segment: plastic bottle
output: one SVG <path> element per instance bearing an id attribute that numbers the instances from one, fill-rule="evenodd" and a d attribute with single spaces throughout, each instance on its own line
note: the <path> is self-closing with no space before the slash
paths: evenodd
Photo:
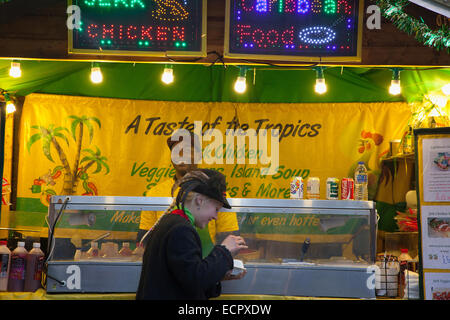
<path id="1" fill-rule="evenodd" d="M 407 133 L 405 137 L 403 152 L 405 154 L 412 153 L 413 151 L 414 142 L 413 141 L 413 130 L 411 126 L 410 125 Z"/>
<path id="2" fill-rule="evenodd" d="M 8 291 L 16 292 L 24 290 L 25 279 L 26 265 L 26 260 L 28 252 L 25 248 L 25 242 L 18 242 L 17 246 L 11 254 L 10 272 L 9 276 L 8 285 Z"/>
<path id="3" fill-rule="evenodd" d="M 409 249 L 401 249 L 401 253 L 398 258 L 400 266 L 400 272 L 404 272 L 407 268 L 408 264 L 409 261 L 413 260 L 411 256 L 409 255 L 408 250 Z"/>
<path id="4" fill-rule="evenodd" d="M 0 291 L 7 291 L 8 287 L 8 281 L 10 266 L 11 255 L 11 251 L 7 248 L 7 241 L 0 241 L 0 265 L 1 263 L 0 270 Z"/>
<path id="5" fill-rule="evenodd" d="M 45 255 L 40 248 L 40 243 L 33 243 L 33 248 L 28 254 L 26 258 L 26 269 L 25 278 L 24 291 L 29 292 L 34 292 L 41 287 L 42 272 L 43 268 L 43 264 L 45 259 Z"/>
<path id="6" fill-rule="evenodd" d="M 132 251 L 129 246 L 129 244 L 128 242 L 124 242 L 123 244 L 122 242 L 122 247 L 119 252 L 119 253 L 121 256 L 125 256 L 128 257 L 132 255 Z"/>
<path id="7" fill-rule="evenodd" d="M 355 200 L 362 200 L 367 201 L 368 199 L 368 177 L 367 170 L 364 164 L 364 162 L 358 162 L 358 165 L 355 171 L 355 179 L 354 177 L 355 190 L 354 194 Z"/>
<path id="8" fill-rule="evenodd" d="M 89 258 L 94 258 L 99 256 L 98 242 L 91 242 L 91 247 L 87 252 L 88 259 Z"/>

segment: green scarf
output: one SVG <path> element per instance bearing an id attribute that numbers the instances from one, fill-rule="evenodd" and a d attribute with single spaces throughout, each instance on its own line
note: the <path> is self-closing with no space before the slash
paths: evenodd
<path id="1" fill-rule="evenodd" d="M 194 217 L 190 211 L 186 208 L 184 208 L 184 213 L 186 214 L 192 226 L 194 226 L 194 221 L 195 221 Z M 183 210 L 181 207 L 177 206 L 177 209 Z"/>
<path id="2" fill-rule="evenodd" d="M 208 225 L 203 229 L 195 228 L 201 240 L 202 246 L 202 257 L 205 258 L 211 252 L 214 247 L 214 244 L 210 237 Z M 195 227 L 194 222 L 195 220 L 191 212 L 186 208 L 185 207 L 184 211 L 188 218 L 190 223 Z M 182 210 L 181 208 L 177 206 L 178 209 Z"/>

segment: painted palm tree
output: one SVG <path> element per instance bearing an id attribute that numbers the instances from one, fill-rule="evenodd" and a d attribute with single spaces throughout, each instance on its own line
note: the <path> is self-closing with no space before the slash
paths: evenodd
<path id="1" fill-rule="evenodd" d="M 62 164 L 64 168 L 64 179 L 63 186 L 62 195 L 67 195 L 72 194 L 72 174 L 70 166 L 66 155 L 58 141 L 57 138 L 63 139 L 69 147 L 69 142 L 67 138 L 64 134 L 64 130 L 69 133 L 68 129 L 63 127 L 56 127 L 52 124 L 47 128 L 40 126 L 31 126 L 31 128 L 39 130 L 39 132 L 31 136 L 27 143 L 28 152 L 30 152 L 31 146 L 36 142 L 41 139 L 43 140 L 42 146 L 44 155 L 51 161 L 55 162 L 52 157 L 51 152 L 51 145 L 55 148 Z"/>
<path id="2" fill-rule="evenodd" d="M 92 173 L 98 173 L 102 170 L 103 166 L 106 170 L 106 173 L 104 174 L 108 174 L 110 170 L 109 167 L 106 162 L 107 158 L 104 156 L 102 156 L 100 151 L 98 147 L 96 147 L 97 151 L 95 153 L 93 150 L 89 149 L 85 149 L 81 150 L 89 154 L 83 158 L 80 162 L 80 164 L 87 162 L 87 164 L 83 167 L 82 168 L 78 174 L 79 177 L 87 171 L 91 166 L 95 164 L 97 165 L 96 170 Z"/>
<path id="3" fill-rule="evenodd" d="M 101 124 L 99 119 L 95 117 L 89 117 L 83 116 L 79 117 L 72 115 L 68 117 L 73 120 L 71 124 L 71 130 L 73 138 L 77 143 L 76 155 L 75 157 L 72 174 L 72 194 L 76 193 L 77 186 L 79 179 L 78 170 L 80 163 L 81 149 L 84 132 L 84 127 L 88 128 L 89 136 L 89 142 L 91 143 L 93 138 L 93 134 L 94 130 L 92 122 L 96 122 L 100 129 L 101 128 Z M 78 138 L 76 135 L 77 127 L 79 127 L 78 134 Z"/>

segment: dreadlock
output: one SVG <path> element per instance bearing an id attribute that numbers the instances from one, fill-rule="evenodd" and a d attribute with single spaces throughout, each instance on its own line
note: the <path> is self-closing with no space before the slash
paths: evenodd
<path id="1" fill-rule="evenodd" d="M 175 201 L 175 206 L 181 206 L 184 211 L 184 204 L 189 193 L 202 184 L 206 184 L 209 178 L 204 172 L 198 171 L 192 171 L 188 173 L 176 183 L 174 185 L 172 189 L 172 197 L 174 191 L 178 187 L 180 188 Z"/>
<path id="2" fill-rule="evenodd" d="M 151 229 L 149 229 L 141 239 L 140 242 L 142 244 L 144 239 L 147 237 L 156 226 L 162 218 L 162 217 L 171 212 L 175 208 L 181 206 L 182 210 L 185 211 L 184 204 L 189 194 L 199 185 L 207 183 L 208 179 L 209 179 L 208 175 L 203 172 L 199 171 L 191 171 L 184 176 L 173 185 L 171 192 L 172 198 L 174 195 L 174 193 L 178 187 L 180 188 L 176 198 L 162 215 L 158 219 Z"/>

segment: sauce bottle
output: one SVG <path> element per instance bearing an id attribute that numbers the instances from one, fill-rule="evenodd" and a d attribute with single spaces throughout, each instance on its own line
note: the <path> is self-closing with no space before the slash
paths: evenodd
<path id="1" fill-rule="evenodd" d="M 8 287 L 7 288 L 8 282 L 9 272 L 10 268 L 11 252 L 7 247 L 7 241 L 0 241 L 0 291 L 7 291 Z"/>
<path id="2" fill-rule="evenodd" d="M 91 242 L 91 247 L 87 252 L 88 259 L 89 258 L 94 258 L 99 256 L 98 242 L 97 242 L 93 241 L 95 242 Z"/>
<path id="3" fill-rule="evenodd" d="M 26 269 L 25 278 L 24 291 L 29 292 L 34 292 L 41 287 L 42 271 L 43 270 L 44 258 L 45 256 L 43 252 L 40 248 L 40 243 L 33 243 L 33 248 L 28 254 L 26 258 Z"/>
<path id="4" fill-rule="evenodd" d="M 13 251 L 11 255 L 10 271 L 8 283 L 8 291 L 16 292 L 24 290 L 25 279 L 26 263 L 26 258 L 29 252 L 25 248 L 25 242 L 19 241 L 16 247 Z"/>
<path id="5" fill-rule="evenodd" d="M 119 250 L 119 254 L 122 256 L 124 256 L 128 257 L 132 255 L 132 251 L 129 246 L 129 244 L 128 242 L 124 242 L 123 244 L 122 242 L 122 247 L 120 251 Z"/>

